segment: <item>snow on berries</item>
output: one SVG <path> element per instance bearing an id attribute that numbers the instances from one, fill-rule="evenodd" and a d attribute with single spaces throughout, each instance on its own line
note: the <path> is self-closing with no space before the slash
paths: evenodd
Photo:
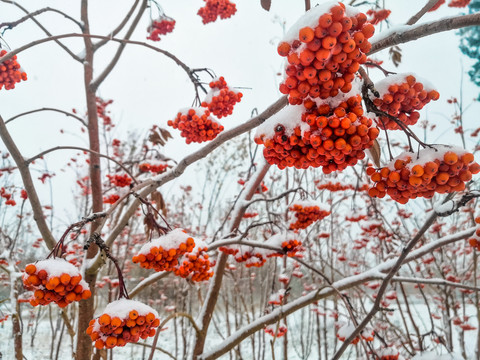
<path id="1" fill-rule="evenodd" d="M 27 75 L 21 68 L 21 67 L 17 61 L 17 57 L 15 54 L 12 58 L 1 63 L 0 64 L 0 90 L 5 87 L 5 90 L 10 90 L 15 88 L 15 84 L 27 80 Z M 7 55 L 7 50 L 0 50 L 0 57 Z"/>
<path id="2" fill-rule="evenodd" d="M 381 97 L 372 99 L 374 104 L 381 110 L 396 118 L 406 125 L 412 125 L 416 124 L 420 116 L 419 111 L 432 100 L 439 100 L 439 94 L 426 80 L 418 81 L 418 77 L 411 74 L 397 74 L 386 78 L 376 83 L 375 88 L 379 93 Z M 401 128 L 396 122 L 385 116 L 381 116 L 377 121 L 378 125 L 381 129 L 396 130 Z"/>
<path id="3" fill-rule="evenodd" d="M 160 35 L 165 35 L 172 32 L 175 26 L 175 20 L 165 16 L 159 18 L 154 20 L 153 19 L 151 25 L 146 29 L 149 34 L 148 39 L 154 41 L 160 41 Z"/>
<path id="4" fill-rule="evenodd" d="M 132 261 L 147 269 L 153 269 L 158 272 L 163 271 L 169 271 L 180 277 L 189 279 L 196 282 L 208 280 L 214 274 L 211 269 L 213 265 L 210 261 L 207 252 L 207 247 L 205 243 L 199 240 L 195 240 L 191 237 L 182 229 L 176 229 L 162 236 L 161 236 L 142 246 L 137 255 L 133 256 Z"/>
<path id="5" fill-rule="evenodd" d="M 54 301 L 61 308 L 65 307 L 72 302 L 90 298 L 91 292 L 87 283 L 83 280 L 80 272 L 75 266 L 63 259 L 59 258 L 38 261 L 27 265 L 24 274 L 22 278 L 24 286 L 27 290 L 33 291 L 33 296 L 29 299 L 31 306 L 46 305 Z"/>
<path id="6" fill-rule="evenodd" d="M 291 222 L 289 228 L 290 230 L 305 229 L 309 226 L 315 222 L 323 219 L 331 213 L 331 212 L 324 208 L 322 204 L 310 201 L 297 201 L 288 209 L 294 213 L 294 217 L 291 219 L 296 221 Z"/>
<path id="7" fill-rule="evenodd" d="M 216 21 L 218 17 L 225 19 L 229 18 L 237 12 L 236 5 L 228 0 L 203 0 L 206 2 L 205 6 L 199 9 L 197 13 L 202 19 L 203 24 L 205 24 Z"/>
<path id="8" fill-rule="evenodd" d="M 207 253 L 208 249 L 206 245 L 203 241 L 197 240 L 195 242 L 195 248 L 188 252 L 179 263 L 179 266 L 174 269 L 174 274 L 183 278 L 188 278 L 192 281 L 197 282 L 205 281 L 209 279 L 213 276 L 213 270 L 211 270 L 212 264 L 209 259 L 209 255 Z"/>
<path id="9" fill-rule="evenodd" d="M 379 169 L 368 167 L 367 172 L 374 184 L 369 191 L 369 196 L 382 198 L 387 194 L 394 200 L 403 204 L 418 197 L 431 198 L 437 193 L 449 193 L 465 190 L 465 183 L 472 179 L 472 175 L 480 172 L 480 165 L 474 161 L 474 155 L 461 148 L 436 144 L 435 147 L 423 149 L 417 153 L 405 152 L 395 158 L 386 166 Z"/>
<path id="10" fill-rule="evenodd" d="M 191 252 L 195 246 L 195 240 L 187 234 L 183 229 L 174 229 L 174 230 L 164 235 L 154 239 L 148 243 L 143 245 L 139 252 L 132 259 L 133 263 L 137 263 L 142 267 L 148 269 L 153 269 L 158 272 L 163 271 L 173 271 L 178 264 L 179 258 L 188 252 Z"/>
<path id="11" fill-rule="evenodd" d="M 285 70 L 286 76 L 280 87 L 280 92 L 288 94 L 290 104 L 300 104 L 307 98 L 318 98 L 325 99 L 336 96 L 339 92 L 348 93 L 352 86 L 351 84 L 360 65 L 366 62 L 366 53 L 370 52 L 371 45 L 368 39 L 373 36 L 375 30 L 373 25 L 367 22 L 367 16 L 353 8 L 337 2 L 329 2 L 311 9 L 295 23 L 278 46 L 278 52 L 280 56 L 286 57 L 288 63 Z"/>
<path id="12" fill-rule="evenodd" d="M 179 111 L 175 119 L 167 122 L 168 126 L 170 126 L 181 131 L 181 136 L 185 138 L 187 144 L 194 142 L 199 143 L 212 140 L 221 132 L 225 129 L 223 126 L 217 122 L 214 118 L 210 116 L 210 112 L 208 109 L 198 108 L 191 108 Z"/>
<path id="13" fill-rule="evenodd" d="M 281 169 L 288 167 L 295 167 L 299 169 L 305 169 L 311 167 L 322 167 L 323 172 L 327 174 L 336 171 L 341 171 L 348 167 L 352 166 L 365 157 L 364 150 L 373 146 L 374 140 L 378 137 L 379 133 L 372 120 L 363 115 L 362 100 L 360 94 L 348 94 L 335 97 L 326 102 L 321 102 L 317 104 L 310 100 L 299 106 L 287 106 L 258 127 L 255 137 L 255 143 L 265 145 L 263 152 L 265 158 L 268 163 L 277 165 Z"/>
<path id="14" fill-rule="evenodd" d="M 243 94 L 229 88 L 223 76 L 219 78 L 212 80 L 209 85 L 211 89 L 204 100 L 201 105 L 206 108 L 215 116 L 219 118 L 225 117 L 232 114 L 233 110 L 235 104 L 241 101 Z"/>
<path id="15" fill-rule="evenodd" d="M 108 304 L 102 314 L 98 317 L 91 320 L 86 332 L 95 343 L 95 348 L 100 349 L 106 348 L 109 349 L 119 346 L 124 346 L 128 343 L 135 343 L 142 339 L 146 339 L 155 335 L 156 329 L 160 324 L 159 315 L 154 309 L 140 302 L 124 298 L 122 298 Z"/>
<path id="16" fill-rule="evenodd" d="M 381 360 L 398 360 L 400 355 L 398 350 L 391 348 L 385 348 L 387 349 L 383 349 L 379 350 L 376 352 L 380 359 Z"/>
<path id="17" fill-rule="evenodd" d="M 284 325 L 277 326 L 276 324 L 272 324 L 274 325 L 269 325 L 265 327 L 264 332 L 274 337 L 278 337 L 277 338 L 284 336 L 287 332 L 287 327 Z"/>

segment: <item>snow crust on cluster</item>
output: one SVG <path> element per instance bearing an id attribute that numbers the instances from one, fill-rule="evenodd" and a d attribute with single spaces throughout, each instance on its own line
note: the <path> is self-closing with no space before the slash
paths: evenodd
<path id="1" fill-rule="evenodd" d="M 224 90 L 216 87 L 212 88 L 211 88 L 207 94 L 206 94 L 204 99 L 203 102 L 210 103 L 212 100 L 214 96 L 218 96 L 219 95 L 221 90 Z M 241 91 L 238 91 L 228 86 L 227 85 L 226 89 L 235 93 L 236 94 L 237 94 Z M 211 82 L 216 82 L 220 80 L 220 77 L 216 77 L 212 79 Z"/>
<path id="2" fill-rule="evenodd" d="M 80 271 L 77 267 L 62 258 L 52 258 L 38 261 L 32 264 L 37 268 L 37 272 L 40 270 L 45 270 L 47 273 L 47 280 L 53 277 L 59 277 L 63 274 L 67 274 L 72 277 L 82 275 Z M 82 279 L 79 283 L 84 290 L 90 290 L 88 283 L 84 279 L 83 281 L 83 275 Z M 25 273 L 24 277 L 29 275 Z"/>
<path id="3" fill-rule="evenodd" d="M 355 330 L 355 326 L 352 324 L 354 323 L 348 323 L 343 325 L 338 329 L 337 333 L 338 337 L 342 339 L 347 339 Z"/>
<path id="4" fill-rule="evenodd" d="M 139 254 L 146 254 L 150 253 L 151 248 L 156 247 L 161 247 L 167 250 L 172 248 L 177 249 L 181 243 L 185 243 L 190 236 L 181 229 L 177 228 L 164 235 L 154 239 L 148 243 L 144 244 L 138 253 Z"/>
<path id="5" fill-rule="evenodd" d="M 296 238 L 298 236 L 292 232 L 286 232 L 284 233 L 279 233 L 272 236 L 266 240 L 266 244 L 276 247 L 281 248 L 283 242 L 287 242 Z M 267 255 L 275 252 L 267 249 L 263 249 L 268 251 Z"/>
<path id="6" fill-rule="evenodd" d="M 318 24 L 319 17 L 325 13 L 329 13 L 330 9 L 340 3 L 337 1 L 328 1 L 313 7 L 297 20 L 290 28 L 286 33 L 284 37 L 281 41 L 290 43 L 297 39 L 298 39 L 300 29 L 307 27 L 315 28 Z M 358 9 L 350 6 L 345 6 L 345 14 L 350 17 L 354 16 L 360 12 Z"/>
<path id="7" fill-rule="evenodd" d="M 427 148 L 419 150 L 416 154 L 408 151 L 402 153 L 396 157 L 386 165 L 389 169 L 393 171 L 395 170 L 394 165 L 396 160 L 405 160 L 410 156 L 412 161 L 404 166 L 409 170 L 416 165 L 422 165 L 422 166 L 428 162 L 432 162 L 437 159 L 442 160 L 446 152 L 455 152 L 459 157 L 469 152 L 464 149 L 459 147 L 448 145 L 433 145 L 433 148 Z"/>
<path id="8" fill-rule="evenodd" d="M 290 136 L 293 134 L 296 127 L 300 127 L 302 135 L 311 129 L 309 125 L 301 120 L 302 114 L 307 111 L 303 104 L 299 105 L 288 105 L 272 116 L 259 126 L 258 125 L 255 137 L 260 137 L 263 135 L 267 138 L 273 138 L 275 134 L 275 130 L 279 124 L 285 128 L 285 135 Z M 311 99 L 308 95 L 306 99 L 309 99 L 313 101 L 319 106 L 325 104 L 329 105 L 331 109 L 337 108 L 339 104 L 346 101 L 351 97 L 361 94 L 362 81 L 357 78 L 352 83 L 352 89 L 347 93 L 340 92 L 337 96 L 324 99 Z"/>
<path id="9" fill-rule="evenodd" d="M 159 315 L 157 311 L 149 306 L 141 302 L 124 298 L 120 299 L 112 302 L 107 305 L 102 314 L 107 314 L 113 317 L 118 317 L 122 319 L 128 318 L 130 311 L 135 310 L 138 312 L 139 316 L 145 316 L 149 313 L 153 313 L 157 319 Z"/>
<path id="10" fill-rule="evenodd" d="M 390 75 L 382 80 L 375 83 L 375 89 L 380 93 L 380 97 L 388 93 L 389 93 L 388 88 L 392 85 L 398 85 L 406 82 L 406 78 L 411 75 L 415 77 L 417 83 L 422 83 L 425 91 L 430 91 L 435 89 L 434 85 L 428 80 L 417 75 L 417 74 L 409 72 L 411 73 L 401 73 Z"/>

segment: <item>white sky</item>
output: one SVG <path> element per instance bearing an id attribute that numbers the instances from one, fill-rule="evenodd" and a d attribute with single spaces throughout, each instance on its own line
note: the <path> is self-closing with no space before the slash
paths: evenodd
<path id="1" fill-rule="evenodd" d="M 214 70 L 218 76 L 222 75 L 230 85 L 250 88 L 242 90 L 244 96 L 241 103 L 236 105 L 233 116 L 221 120 L 226 130 L 248 119 L 253 108 L 262 111 L 280 96 L 278 87 L 281 77 L 276 74 L 282 70 L 283 58 L 277 55 L 276 46 L 283 32 L 280 22 L 285 20 L 287 29 L 304 11 L 304 0 L 272 0 L 271 13 L 261 9 L 259 0 L 236 0 L 238 12 L 232 18 L 204 26 L 196 12 L 204 3 L 199 0 L 165 0 L 160 2 L 166 13 L 177 22 L 173 33 L 163 36 L 159 43 L 149 42 L 173 53 L 192 68 L 207 67 Z M 100 88 L 99 94 L 106 99 L 115 99 L 110 107 L 116 127 L 112 136 L 122 138 L 127 131 L 135 131 L 144 136 L 153 123 L 166 128 L 166 122 L 174 116 L 178 109 L 190 106 L 194 97 L 193 88 L 184 72 L 170 60 L 155 52 L 138 46 L 129 45 L 116 68 Z M 29 80 L 20 84 L 12 91 L 0 90 L 0 114 L 6 119 L 21 112 L 42 107 L 56 107 L 66 110 L 77 108 L 81 114 L 85 108 L 82 67 L 51 41 L 18 54 L 18 60 L 29 76 Z M 450 97 L 459 96 L 462 73 L 464 82 L 464 101 L 468 105 L 480 90 L 470 83 L 467 73 L 473 61 L 461 55 L 458 49 L 459 38 L 453 32 L 443 33 L 401 46 L 404 60 L 398 70 L 386 60 L 385 66 L 389 71 L 414 72 L 430 80 L 441 94 L 441 100 L 428 105 L 428 118 L 438 124 L 439 130 L 429 136 L 430 142 L 460 143 L 460 138 L 451 136 L 453 127 L 447 122 L 454 108 L 445 102 Z M 66 144 L 87 147 L 86 134 L 80 132 L 78 122 L 54 113 L 40 113 L 17 120 L 8 127 L 26 157 L 53 146 Z M 90 1 L 90 18 L 92 33 L 105 35 L 116 26 L 133 1 Z M 76 152 L 67 152 L 48 155 L 48 165 L 58 173 L 54 183 L 56 200 L 65 198 L 75 187 L 70 178 L 57 170 Z M 4 37 L 12 49 L 45 36 L 32 22 L 28 21 L 5 33 Z M 386 0 L 387 8 L 392 9 L 391 24 L 402 24 L 426 2 L 417 0 Z M 32 10 L 47 6 L 59 8 L 75 17 L 79 14 L 79 1 L 47 1 L 23 0 L 21 5 Z M 79 32 L 75 26 L 58 14 L 42 14 L 38 18 L 54 34 Z M 194 144 L 187 146 L 175 130 L 168 128 L 176 138 L 165 147 L 165 155 L 179 159 L 202 146 Z M 11 5 L 0 2 L 0 22 L 15 20 L 24 15 Z M 444 6 L 439 10 L 425 16 L 420 22 L 458 14 L 458 10 Z M 97 73 L 102 69 L 116 45 L 107 45 L 96 57 Z M 135 40 L 146 41 L 146 29 L 150 21 L 147 11 L 134 35 Z M 479 108 L 477 103 L 466 114 L 467 123 L 473 128 Z M 65 41 L 78 54 L 82 51 L 82 38 Z M 388 49 L 373 57 L 387 60 Z M 373 79 L 381 79 L 384 75 L 374 70 Z M 60 128 L 71 134 L 60 136 Z"/>

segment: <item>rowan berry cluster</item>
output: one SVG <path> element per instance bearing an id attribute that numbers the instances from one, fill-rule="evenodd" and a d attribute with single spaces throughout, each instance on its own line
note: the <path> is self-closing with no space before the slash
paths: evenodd
<path id="1" fill-rule="evenodd" d="M 476 225 L 477 223 L 477 227 L 474 234 L 473 234 L 471 238 L 468 239 L 469 244 L 474 248 L 476 248 L 479 252 L 480 250 L 480 226 L 478 226 L 480 223 L 480 217 L 476 217 L 475 220 Z"/>
<path id="2" fill-rule="evenodd" d="M 264 331 L 268 334 L 275 337 L 275 336 L 278 338 L 284 336 L 287 332 L 287 327 L 284 325 L 279 325 L 277 330 L 277 325 L 273 324 L 275 325 L 270 325 L 266 326 Z"/>
<path id="3" fill-rule="evenodd" d="M 424 106 L 432 100 L 439 100 L 439 93 L 435 90 L 425 86 L 422 82 L 418 82 L 415 76 L 407 74 L 399 74 L 388 78 L 377 83 L 376 88 L 381 97 L 373 99 L 373 103 L 381 110 L 398 119 L 405 125 L 412 125 L 416 124 L 420 116 L 419 112 Z M 396 122 L 385 116 L 381 116 L 378 122 L 378 126 L 382 129 L 396 130 L 401 128 Z"/>
<path id="4" fill-rule="evenodd" d="M 199 9 L 197 13 L 202 19 L 203 24 L 205 24 L 216 21 L 218 17 L 225 19 L 229 18 L 237 12 L 236 5 L 228 0 L 203 0 L 206 2 L 205 6 Z"/>
<path id="5" fill-rule="evenodd" d="M 323 209 L 318 205 L 305 203 L 295 203 L 288 209 L 293 212 L 296 219 L 296 222 L 290 223 L 289 230 L 305 229 L 312 224 L 317 221 L 319 221 L 330 215 L 330 211 Z"/>
<path id="6" fill-rule="evenodd" d="M 299 111 L 304 111 L 303 106 L 289 106 L 282 115 L 288 120 L 284 124 L 277 122 L 277 118 L 273 117 L 258 128 L 254 141 L 265 146 L 263 153 L 267 163 L 275 164 L 281 169 L 294 166 L 299 169 L 305 169 L 309 167 L 322 167 L 323 172 L 327 174 L 336 171 L 342 171 L 348 166 L 352 166 L 365 157 L 364 150 L 371 147 L 379 134 L 379 130 L 374 125 L 372 119 L 363 116 L 362 100 L 359 94 L 340 102 L 336 107 L 325 103 L 317 107 L 309 101 L 305 102 L 306 111 L 299 115 Z M 272 134 L 271 127 L 274 123 L 274 131 Z M 295 119 L 302 119 L 296 122 L 292 124 Z"/>
<path id="7" fill-rule="evenodd" d="M 137 255 L 133 256 L 132 261 L 147 269 L 153 269 L 158 272 L 163 271 L 174 271 L 178 263 L 180 257 L 187 253 L 189 253 L 195 248 L 195 242 L 193 238 L 186 234 L 185 230 L 176 229 L 164 235 L 159 237 L 142 246 Z"/>
<path id="8" fill-rule="evenodd" d="M 369 191 L 369 196 L 382 198 L 387 194 L 394 200 L 403 204 L 407 203 L 409 199 L 414 199 L 418 197 L 432 198 L 435 193 L 447 193 L 465 190 L 465 183 L 471 180 L 473 174 L 480 172 L 480 165 L 474 162 L 474 156 L 463 149 L 449 146 L 435 146 L 435 148 L 429 148 L 421 150 L 416 154 L 408 152 L 402 154 L 394 159 L 385 167 L 378 169 L 371 167 L 367 168 L 367 173 L 375 184 Z"/>
<path id="9" fill-rule="evenodd" d="M 331 192 L 336 192 L 340 191 L 343 192 L 348 190 L 363 191 L 368 191 L 369 188 L 367 184 L 365 184 L 359 187 L 357 187 L 351 184 L 345 184 L 338 182 L 327 182 L 329 183 L 317 185 L 317 189 L 322 190 L 327 190 Z M 315 183 L 316 183 L 320 182 L 316 180 Z"/>
<path id="10" fill-rule="evenodd" d="M 206 245 L 202 242 L 197 240 L 196 247 L 190 252 L 186 254 L 178 267 L 174 270 L 174 274 L 183 278 L 188 278 L 192 281 L 197 282 L 205 281 L 209 279 L 213 276 L 213 272 L 210 268 L 214 265 L 210 261 L 207 253 L 208 249 Z"/>
<path id="11" fill-rule="evenodd" d="M 386 348 L 388 349 L 384 349 L 377 351 L 377 353 L 380 358 L 380 360 L 398 360 L 400 355 L 398 351 L 394 349 L 390 348 Z"/>
<path id="12" fill-rule="evenodd" d="M 227 84 L 223 77 L 213 80 L 209 85 L 211 89 L 204 100 L 201 105 L 206 108 L 215 116 L 219 118 L 225 117 L 233 113 L 233 109 L 235 104 L 241 101 L 243 94 L 234 90 L 230 89 Z"/>
<path id="13" fill-rule="evenodd" d="M 175 20 L 164 16 L 152 21 L 151 25 L 147 29 L 148 34 L 150 35 L 146 38 L 153 41 L 160 41 L 160 35 L 165 35 L 168 33 L 172 32 L 175 26 Z"/>
<path id="14" fill-rule="evenodd" d="M 113 204 L 117 202 L 119 200 L 120 196 L 117 194 L 110 194 L 112 195 L 104 196 L 103 199 L 103 203 L 108 204 Z"/>
<path id="15" fill-rule="evenodd" d="M 87 283 L 83 280 L 81 275 L 78 269 L 64 259 L 57 258 L 53 259 L 48 259 L 27 265 L 22 279 L 25 288 L 34 292 L 29 301 L 32 306 L 45 305 L 54 302 L 61 308 L 65 307 L 72 302 L 90 298 L 91 294 Z"/>
<path id="16" fill-rule="evenodd" d="M 1 188 L 0 189 L 0 197 L 6 199 L 5 204 L 6 205 L 15 206 L 16 204 L 15 200 L 12 198 L 12 194 L 7 192 L 5 188 L 3 187 Z"/>
<path id="17" fill-rule="evenodd" d="M 96 318 L 91 320 L 86 332 L 95 343 L 95 348 L 100 349 L 106 348 L 110 349 L 118 346 L 122 347 L 129 343 L 135 343 L 142 339 L 146 339 L 155 335 L 156 329 L 160 324 L 159 315 L 154 309 L 144 304 L 137 301 L 122 298 L 107 305 L 103 314 Z"/>
<path id="18" fill-rule="evenodd" d="M 368 20 L 371 24 L 376 25 L 382 21 L 386 20 L 389 16 L 391 13 L 391 11 L 387 9 L 383 9 L 377 10 L 370 9 L 365 13 L 371 18 Z"/>
<path id="19" fill-rule="evenodd" d="M 286 77 L 279 90 L 284 94 L 288 94 L 290 104 L 299 105 L 307 97 L 324 99 L 335 96 L 340 92 L 347 93 L 353 88 L 351 84 L 360 65 L 366 62 L 366 55 L 372 46 L 368 40 L 374 33 L 374 26 L 367 22 L 366 14 L 360 13 L 354 16 L 347 16 L 344 4 L 340 3 L 327 11 L 322 7 L 314 8 L 311 16 L 318 14 L 318 21 L 310 26 L 300 28 L 295 25 L 278 47 L 278 54 L 287 58 Z M 298 24 L 304 24 L 303 17 Z"/>
<path id="20" fill-rule="evenodd" d="M 151 172 L 156 174 L 160 174 L 164 172 L 168 167 L 168 163 L 154 163 L 144 162 L 139 164 L 139 168 L 140 172 Z"/>
<path id="21" fill-rule="evenodd" d="M 346 340 L 355 329 L 354 325 L 350 323 L 341 326 L 338 330 L 336 335 L 339 340 L 343 342 Z M 374 331 L 370 329 L 366 328 L 361 331 L 360 336 L 355 337 L 351 342 L 351 344 L 355 345 L 356 344 L 360 341 L 360 337 L 364 340 L 370 342 L 374 340 Z"/>
<path id="22" fill-rule="evenodd" d="M 113 186 L 121 187 L 125 187 L 130 186 L 131 182 L 132 184 L 132 180 L 127 174 L 121 175 L 110 175 L 108 174 L 106 175 L 110 182 Z"/>
<path id="23" fill-rule="evenodd" d="M 110 112 L 110 110 L 107 110 L 107 106 L 113 103 L 113 100 L 104 100 L 100 97 L 96 97 L 97 115 L 97 116 L 103 120 L 103 124 L 107 131 L 112 129 L 111 128 L 115 126 L 112 122 L 112 118 L 108 115 Z"/>
<path id="24" fill-rule="evenodd" d="M 213 140 L 224 128 L 224 127 L 213 119 L 210 115 L 210 110 L 199 108 L 191 108 L 180 112 L 179 112 L 174 120 L 169 120 L 167 124 L 175 129 L 180 129 L 182 137 L 186 138 L 186 143 L 189 144 L 192 142 L 202 143 L 201 142 Z"/>
<path id="25" fill-rule="evenodd" d="M 279 291 L 275 293 L 270 295 L 269 299 L 268 304 L 273 305 L 281 305 L 283 304 L 286 293 L 286 289 L 280 289 Z"/>
<path id="26" fill-rule="evenodd" d="M 0 64 L 0 90 L 5 87 L 5 90 L 10 90 L 15 88 L 15 84 L 27 80 L 27 74 L 22 71 L 21 67 L 17 61 L 17 57 L 15 54 L 12 58 L 1 63 Z M 0 57 L 6 56 L 7 51 L 5 50 L 0 50 Z"/>
<path id="27" fill-rule="evenodd" d="M 467 6 L 470 4 L 471 0 L 451 0 L 448 5 L 450 7 L 462 8 Z M 438 2 L 428 11 L 434 11 L 436 10 L 447 1 L 443 0 L 438 0 Z"/>

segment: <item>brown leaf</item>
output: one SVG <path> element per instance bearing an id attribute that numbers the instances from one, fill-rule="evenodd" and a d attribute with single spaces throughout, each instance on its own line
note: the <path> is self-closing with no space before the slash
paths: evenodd
<path id="1" fill-rule="evenodd" d="M 154 191 L 150 196 L 152 201 L 154 201 L 156 205 L 157 210 L 162 212 L 163 216 L 165 216 L 167 215 L 167 211 L 165 202 L 160 192 L 156 191 Z"/>
<path id="2" fill-rule="evenodd" d="M 402 60 L 402 55 L 401 48 L 397 46 L 394 46 L 389 50 L 389 54 L 393 63 L 396 67 L 398 67 Z"/>
<path id="3" fill-rule="evenodd" d="M 173 138 L 169 131 L 165 129 L 161 128 L 159 128 L 160 134 L 165 141 L 168 141 L 169 138 Z"/>
<path id="4" fill-rule="evenodd" d="M 261 0 L 261 4 L 262 8 L 266 10 L 267 11 L 269 11 L 271 6 L 271 0 Z"/>
<path id="5" fill-rule="evenodd" d="M 152 130 L 149 136 L 148 140 L 152 142 L 153 144 L 163 146 L 165 145 L 165 142 L 162 137 L 156 130 Z"/>
<path id="6" fill-rule="evenodd" d="M 367 155 L 369 157 L 378 169 L 380 167 L 380 163 L 381 151 L 379 143 L 378 144 L 377 140 L 374 140 L 374 143 L 372 147 L 368 149 L 367 150 Z"/>

